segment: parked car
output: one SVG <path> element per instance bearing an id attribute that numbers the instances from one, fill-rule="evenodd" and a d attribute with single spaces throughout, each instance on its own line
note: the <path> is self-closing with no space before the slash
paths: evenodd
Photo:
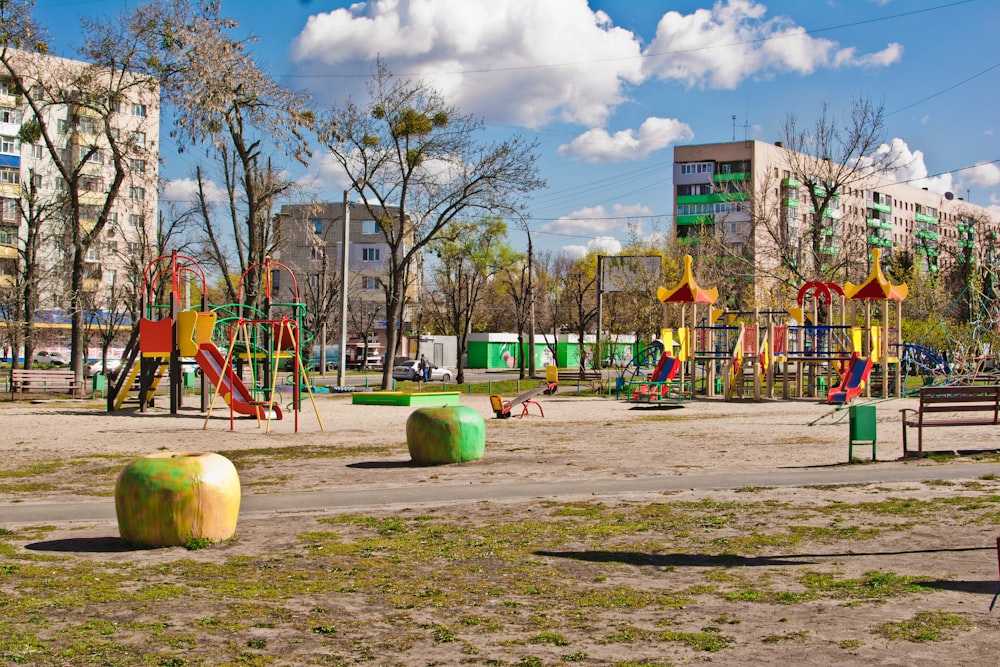
<path id="1" fill-rule="evenodd" d="M 339 346 L 335 345 L 329 345 L 326 347 L 325 362 L 323 365 L 323 372 L 332 372 L 338 369 L 339 363 Z M 309 359 L 303 359 L 304 363 L 308 370 L 314 370 L 319 372 L 320 366 L 320 346 L 316 344 L 313 348 Z M 282 364 L 282 369 L 289 372 L 293 371 L 295 367 L 295 361 L 294 357 L 287 357 Z"/>
<path id="2" fill-rule="evenodd" d="M 420 379 L 420 373 L 417 369 L 418 360 L 406 360 L 399 363 L 393 368 L 392 377 L 397 380 L 405 380 L 416 381 Z M 430 381 L 450 382 L 454 376 L 453 370 L 443 367 L 439 367 L 431 364 L 431 370 Z"/>
<path id="3" fill-rule="evenodd" d="M 51 352 L 42 350 L 34 352 L 32 359 L 33 365 L 42 364 L 48 364 L 60 366 L 69 365 L 69 359 L 57 352 Z"/>
<path id="4" fill-rule="evenodd" d="M 368 353 L 364 367 L 368 369 L 377 370 L 381 370 L 383 361 L 381 356 L 377 349 L 371 349 Z M 356 369 L 361 369 L 362 367 L 361 358 L 348 361 L 348 367 Z"/>
<path id="5" fill-rule="evenodd" d="M 102 374 L 114 380 L 120 368 L 122 360 L 119 358 L 108 358 L 106 368 L 100 359 L 88 362 L 84 367 L 84 375 L 88 378 L 98 374 Z"/>

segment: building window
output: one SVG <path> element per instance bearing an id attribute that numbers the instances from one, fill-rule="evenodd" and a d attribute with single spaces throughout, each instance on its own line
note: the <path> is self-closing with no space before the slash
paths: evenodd
<path id="1" fill-rule="evenodd" d="M 80 117 L 77 123 L 77 127 L 80 133 L 85 134 L 93 135 L 98 133 L 98 127 L 97 122 L 95 119 L 88 117 Z"/>
<path id="2" fill-rule="evenodd" d="M 86 254 L 85 261 L 91 263 L 95 263 L 100 261 L 100 257 L 98 249 L 96 245 L 94 245 L 87 249 Z"/>
<path id="3" fill-rule="evenodd" d="M 87 162 L 91 164 L 96 164 L 103 165 L 105 162 L 105 154 L 103 150 L 97 149 L 88 157 Z"/>
<path id="4" fill-rule="evenodd" d="M 7 107 L 0 107 L 0 122 L 9 123 L 21 123 L 21 110 Z"/>
<path id="5" fill-rule="evenodd" d="M 36 189 L 41 189 L 43 181 L 41 174 L 31 174 L 31 186 Z"/>
<path id="6" fill-rule="evenodd" d="M 378 224 L 375 220 L 364 220 L 362 223 L 362 235 L 376 235 L 381 231 Z"/>
<path id="7" fill-rule="evenodd" d="M 144 188 L 140 187 L 130 187 L 130 199 L 133 201 L 140 202 L 144 201 L 145 196 L 145 192 Z"/>
<path id="8" fill-rule="evenodd" d="M 315 234 L 322 234 L 323 230 L 323 221 L 320 219 L 311 219 L 310 223 Z"/>
<path id="9" fill-rule="evenodd" d="M 136 145 L 140 147 L 145 147 L 146 143 L 146 136 L 144 132 L 135 132 L 131 135 Z"/>
<path id="10" fill-rule="evenodd" d="M 100 214 L 101 207 L 94 205 L 80 205 L 80 219 L 85 220 L 96 221 Z"/>
<path id="11" fill-rule="evenodd" d="M 142 159 L 133 159 L 131 162 L 131 167 L 133 172 L 143 174 L 145 173 L 146 165 L 146 161 Z"/>
<path id="12" fill-rule="evenodd" d="M 137 229 L 143 229 L 145 226 L 145 216 L 140 214 L 129 214 L 129 223 L 132 228 Z"/>
<path id="13" fill-rule="evenodd" d="M 114 285 L 116 281 L 116 270 L 112 269 L 105 272 L 105 283 L 107 284 Z"/>
<path id="14" fill-rule="evenodd" d="M 16 247 L 17 238 L 15 230 L 0 228 L 0 246 Z"/>
<path id="15" fill-rule="evenodd" d="M 10 198 L 0 199 L 0 219 L 4 222 L 17 222 L 18 214 L 18 203 L 16 199 Z"/>
<path id="16" fill-rule="evenodd" d="M 20 150 L 19 147 L 19 142 L 17 137 L 0 135 L 0 153 L 10 155 L 19 155 Z"/>
<path id="17" fill-rule="evenodd" d="M 117 253 L 118 247 L 116 241 L 109 241 L 106 245 L 106 249 L 113 254 Z"/>
<path id="18" fill-rule="evenodd" d="M 0 168 L 0 184 L 19 184 L 19 170 L 7 168 Z"/>
<path id="19" fill-rule="evenodd" d="M 141 245 L 137 242 L 128 242 L 128 251 L 131 255 L 138 256 L 140 253 Z"/>
<path id="20" fill-rule="evenodd" d="M 132 109 L 132 114 L 133 116 L 145 118 L 147 115 L 147 106 L 144 104 L 133 104 Z"/>
<path id="21" fill-rule="evenodd" d="M 45 147 L 41 144 L 32 144 L 32 157 L 36 159 L 43 159 L 45 156 Z"/>
<path id="22" fill-rule="evenodd" d="M 379 289 L 379 281 L 377 278 L 370 276 L 362 276 L 362 289 L 366 291 L 373 291 Z"/>
<path id="23" fill-rule="evenodd" d="M 362 261 L 369 262 L 374 262 L 379 261 L 380 257 L 380 252 L 378 248 L 366 247 L 362 249 Z"/>
<path id="24" fill-rule="evenodd" d="M 98 192 L 104 192 L 104 186 L 103 179 L 97 177 L 84 175 L 80 177 L 79 184 L 79 191 Z"/>
<path id="25" fill-rule="evenodd" d="M 107 232 L 108 236 L 113 236 L 115 232 L 117 225 L 117 212 L 109 212 L 107 219 Z"/>
<path id="26" fill-rule="evenodd" d="M 17 87 L 13 79 L 2 79 L 0 82 L 0 94 L 11 96 L 15 96 L 18 95 Z"/>

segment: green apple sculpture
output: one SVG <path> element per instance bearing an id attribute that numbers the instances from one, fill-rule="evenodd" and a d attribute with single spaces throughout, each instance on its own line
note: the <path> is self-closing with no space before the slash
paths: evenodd
<path id="1" fill-rule="evenodd" d="M 118 476 L 115 491 L 115 504 L 120 535 L 125 542 L 143 546 L 180 546 L 196 538 L 222 542 L 235 534 L 241 498 L 239 476 L 232 462 L 218 454 L 207 452 L 159 452 L 134 461 L 124 468 Z"/>

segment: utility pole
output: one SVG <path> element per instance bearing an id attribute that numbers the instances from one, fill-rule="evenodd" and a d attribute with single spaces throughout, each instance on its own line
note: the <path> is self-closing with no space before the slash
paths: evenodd
<path id="1" fill-rule="evenodd" d="M 347 341 L 348 295 L 349 277 L 348 273 L 349 253 L 350 219 L 350 190 L 344 190 L 344 219 L 342 249 L 341 311 L 340 318 L 340 340 L 339 359 L 337 379 L 337 385 L 341 387 L 346 386 L 346 357 Z"/>
<path id="2" fill-rule="evenodd" d="M 525 226 L 528 242 L 528 273 L 527 296 L 529 308 L 529 330 L 528 334 L 529 340 L 527 348 L 528 350 L 528 378 L 535 379 L 536 365 L 534 348 L 535 340 L 535 306 L 533 286 L 533 249 L 530 229 L 526 222 Z"/>

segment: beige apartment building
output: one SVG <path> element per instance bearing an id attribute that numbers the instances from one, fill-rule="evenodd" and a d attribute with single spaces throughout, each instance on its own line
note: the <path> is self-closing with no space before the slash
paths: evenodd
<path id="1" fill-rule="evenodd" d="M 823 188 L 809 183 L 813 175 L 821 182 L 830 169 L 814 160 L 816 174 L 804 174 L 801 166 L 811 163 L 808 157 L 793 153 L 780 145 L 756 141 L 739 141 L 727 143 L 681 146 L 674 148 L 674 209 L 677 239 L 696 248 L 698 236 L 709 231 L 753 260 L 755 285 L 759 297 L 765 276 L 777 274 L 781 263 L 792 264 L 807 259 L 806 245 L 812 242 L 810 231 L 816 224 L 807 187 Z M 981 257 L 982 246 L 990 240 L 997 227 L 998 217 L 985 207 L 975 206 L 949 194 L 944 195 L 877 176 L 856 174 L 828 204 L 820 217 L 819 272 L 828 267 L 822 261 L 827 257 L 829 266 L 839 266 L 837 280 L 862 280 L 867 274 L 873 248 L 879 248 L 884 263 L 901 251 L 909 252 L 918 267 L 932 273 L 945 272 L 964 258 Z M 787 248 L 784 253 L 774 251 L 779 242 Z"/>
<path id="2" fill-rule="evenodd" d="M 156 226 L 160 99 L 158 89 L 147 80 L 98 69 L 88 63 L 51 56 L 19 52 L 23 89 L 11 77 L 0 74 L 0 289 L 12 290 L 18 284 L 29 223 L 39 231 L 40 307 L 45 314 L 45 324 L 58 325 L 68 321 L 67 307 L 72 253 L 67 206 L 72 199 L 67 181 L 62 177 L 42 136 L 22 143 L 22 128 L 36 120 L 28 99 L 35 100 L 54 145 L 67 169 L 79 171 L 76 192 L 83 232 L 92 231 L 106 202 L 115 173 L 111 142 L 124 157 L 125 175 L 107 223 L 87 254 L 84 290 L 98 311 L 112 284 L 135 280 L 136 265 L 152 255 L 156 237 Z M 73 86 L 86 83 L 86 91 Z"/>
<path id="3" fill-rule="evenodd" d="M 299 299 L 311 310 L 321 309 L 331 293 L 340 294 L 345 216 L 345 203 L 287 204 L 281 208 L 280 255 L 275 258 L 289 268 L 294 275 L 299 288 Z M 367 343 L 369 351 L 373 345 L 382 353 L 386 349 L 385 283 L 389 268 L 389 246 L 378 223 L 361 204 L 351 204 L 348 246 L 348 333 L 353 349 L 348 347 L 348 360 Z M 335 332 L 339 330 L 340 308 L 338 295 L 327 319 L 328 343 L 336 343 Z M 418 276 L 413 276 L 407 294 L 407 301 L 413 305 L 420 288 Z M 404 311 L 403 334 L 411 327 L 411 307 Z M 291 298 L 291 287 L 284 283 L 279 286 L 279 293 L 285 298 Z M 316 323 L 314 334 L 319 335 L 322 323 L 314 318 L 306 318 Z M 390 208 L 388 214 L 398 223 L 398 210 Z M 401 354 L 407 354 L 405 334 Z"/>

